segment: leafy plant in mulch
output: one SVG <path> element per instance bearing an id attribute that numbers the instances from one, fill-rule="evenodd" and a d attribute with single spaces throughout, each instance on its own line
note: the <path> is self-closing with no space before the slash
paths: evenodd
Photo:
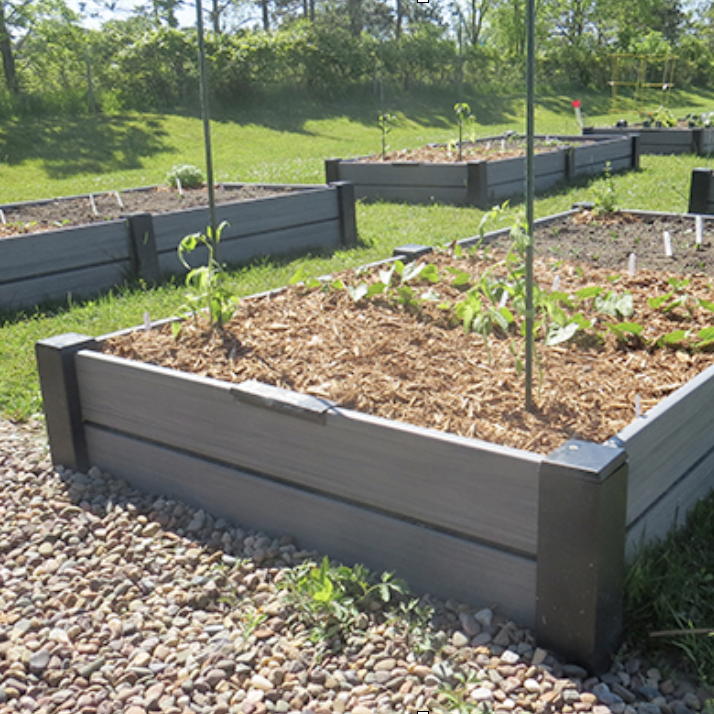
<path id="1" fill-rule="evenodd" d="M 198 232 L 184 237 L 178 247 L 178 256 L 181 262 L 189 271 L 186 277 L 186 285 L 188 289 L 186 308 L 190 310 L 196 322 L 200 312 L 204 310 L 208 313 L 211 328 L 221 328 L 234 314 L 238 301 L 234 291 L 230 288 L 224 266 L 216 258 L 217 247 L 220 242 L 222 233 L 227 224 L 224 220 L 217 228 L 215 234 L 210 226 L 202 233 Z M 209 251 L 206 264 L 192 269 L 185 256 L 203 245 Z M 175 337 L 181 331 L 180 323 L 172 323 Z"/>
<path id="2" fill-rule="evenodd" d="M 356 304 L 375 299 L 420 315 L 428 303 L 433 303 L 453 323 L 462 325 L 465 334 L 475 333 L 481 337 L 488 357 L 492 362 L 490 342 L 493 338 L 508 339 L 518 374 L 522 373 L 522 362 L 519 352 L 525 329 L 525 255 L 529 239 L 519 218 L 515 217 L 511 231 L 511 245 L 504 259 L 490 262 L 488 246 L 483 246 L 483 231 L 486 223 L 505 212 L 502 206 L 485 215 L 480 228 L 481 240 L 471 250 L 452 243 L 451 250 L 454 258 L 471 263 L 478 261 L 480 270 L 473 274 L 469 267 L 447 267 L 444 274 L 434 263 L 419 261 L 406 264 L 397 259 L 389 268 L 379 268 L 375 280 L 360 279 L 352 284 L 340 279 L 324 282 L 315 279 L 304 282 L 307 289 L 344 290 Z M 649 297 L 647 304 L 675 324 L 676 329 L 646 334 L 645 326 L 636 320 L 633 293 L 593 284 L 570 293 L 560 290 L 557 275 L 550 290 L 536 284 L 534 288 L 535 336 L 545 347 L 553 347 L 572 341 L 603 344 L 607 334 L 613 335 L 622 348 L 654 350 L 667 347 L 692 351 L 707 350 L 714 346 L 714 327 L 701 325 L 695 318 L 699 311 L 714 312 L 714 302 L 690 294 L 686 289 L 690 279 L 668 278 L 670 290 L 662 294 Z M 446 285 L 461 294 L 459 300 L 442 296 Z M 290 282 L 294 284 L 303 281 L 304 273 L 299 269 Z M 613 193 L 605 188 L 607 206 Z M 611 276 L 612 284 L 619 282 L 621 276 Z"/>

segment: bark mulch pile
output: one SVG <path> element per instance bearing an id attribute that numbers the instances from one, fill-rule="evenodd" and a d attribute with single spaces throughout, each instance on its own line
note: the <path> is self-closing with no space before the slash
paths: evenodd
<path id="1" fill-rule="evenodd" d="M 693 241 L 693 223 L 611 217 L 604 221 L 581 215 L 566 224 L 539 229 L 535 237 L 539 252 L 534 270 L 539 287 L 550 292 L 557 277 L 558 290 L 570 294 L 593 284 L 634 298 L 634 321 L 643 326 L 642 338 L 619 339 L 604 326 L 619 321 L 591 309 L 589 300 L 577 306 L 586 318 L 596 320 L 594 329 L 569 342 L 548 348 L 538 340 L 534 391 L 537 410 L 528 414 L 523 407 L 524 380 L 516 360 L 523 355 L 524 342 L 518 330 L 495 330 L 487 345 L 479 334 L 465 334 L 460 321 L 438 304 L 461 301 L 469 285 L 456 286 L 450 268 L 471 273 L 471 286 L 487 271 L 504 275 L 504 252 L 498 245 L 456 258 L 450 249 L 421 259 L 436 264 L 441 279 L 435 284 L 418 281 L 411 286 L 418 295 L 432 288 L 440 298 L 411 309 L 382 296 L 355 302 L 345 290 L 293 287 L 272 296 L 243 300 L 235 317 L 222 332 L 187 320 L 176 339 L 168 326 L 109 339 L 104 350 L 120 356 L 234 382 L 250 379 L 334 400 L 346 408 L 545 454 L 572 437 L 603 443 L 635 419 L 636 400 L 645 412 L 714 362 L 714 354 L 704 350 L 651 346 L 658 338 L 679 328 L 697 331 L 714 324 L 714 313 L 696 304 L 696 299 L 714 300 L 710 276 L 702 271 L 689 274 L 690 282 L 682 288 L 692 299 L 667 312 L 650 307 L 647 299 L 670 293 L 678 264 L 676 246 Z M 638 268 L 633 277 L 628 274 L 629 234 L 621 248 L 608 250 L 607 268 L 595 267 L 600 259 L 575 264 L 560 255 L 577 247 L 562 236 L 579 233 L 587 245 L 617 246 L 610 233 L 637 226 L 639 250 L 645 251 L 644 234 L 660 253 L 662 225 L 672 230 L 675 253 L 666 272 Z M 338 276 L 351 285 L 378 280 L 377 269 L 365 274 L 344 273 Z M 712 250 L 708 239 L 698 253 L 704 266 L 712 267 L 708 257 Z M 625 259 L 611 266 L 619 249 Z M 646 266 L 648 256 L 642 251 L 641 264 Z M 552 245 L 562 248 L 553 256 Z"/>
<path id="2" fill-rule="evenodd" d="M 459 159 L 458 143 L 448 144 L 434 144 L 414 149 L 408 149 L 388 151 L 383 158 L 381 154 L 359 158 L 360 162 L 370 163 L 393 162 L 452 163 L 462 161 L 494 161 L 525 156 L 526 146 L 524 137 L 512 136 L 513 137 L 500 138 L 463 143 L 462 155 Z M 534 149 L 536 153 L 543 153 L 573 145 L 572 141 L 565 142 L 554 138 L 536 140 Z M 586 139 L 576 144 L 581 145 L 591 143 Z"/>

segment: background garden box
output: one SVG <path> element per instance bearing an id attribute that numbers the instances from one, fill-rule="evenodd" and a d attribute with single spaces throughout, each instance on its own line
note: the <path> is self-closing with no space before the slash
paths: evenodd
<path id="1" fill-rule="evenodd" d="M 714 128 L 706 127 L 684 128 L 652 127 L 584 127 L 582 131 L 583 135 L 618 136 L 638 134 L 640 138 L 640 154 L 696 154 L 702 156 L 714 154 Z"/>
<path id="2" fill-rule="evenodd" d="M 708 215 L 714 215 L 714 170 L 707 168 L 695 168 L 692 172 L 688 210 L 689 214 Z"/>
<path id="3" fill-rule="evenodd" d="M 401 201 L 411 203 L 428 203 L 435 202 L 460 205 L 472 205 L 486 210 L 505 200 L 523 195 L 525 191 L 525 157 L 517 157 L 492 161 L 472 161 L 451 163 L 389 162 L 362 162 L 358 159 L 328 159 L 325 163 L 327 181 L 349 181 L 354 185 L 356 199 Z M 592 136 L 590 144 L 557 149 L 549 152 L 536 154 L 534 158 L 535 189 L 539 194 L 561 183 L 566 183 L 578 178 L 602 173 L 609 162 L 613 172 L 639 168 L 639 150 L 637 137 L 604 137 Z M 564 142 L 583 142 L 583 136 L 538 136 L 537 139 L 552 139 Z M 500 136 L 480 139 L 476 143 L 498 142 L 504 138 Z"/>
<path id="4" fill-rule="evenodd" d="M 0 240 L 0 308 L 14 309 L 33 306 L 44 301 L 91 296 L 132 278 L 139 277 L 151 283 L 165 274 L 186 272 L 177 257 L 177 247 L 184 235 L 205 230 L 210 221 L 208 207 L 203 207 L 158 214 L 131 214 L 122 219 L 37 233 L 22 234 Z M 327 186 L 314 185 L 294 186 L 259 184 L 261 188 L 292 189 L 285 194 L 216 205 L 216 219 L 230 223 L 223 232 L 218 258 L 225 263 L 240 263 L 262 255 L 299 252 L 311 249 L 332 249 L 357 243 L 353 188 L 343 182 Z M 206 261 L 205 249 L 200 248 L 189 257 L 189 262 L 197 265 Z"/>
<path id="5" fill-rule="evenodd" d="M 626 554 L 633 555 L 640 544 L 665 535 L 714 484 L 714 368 L 708 369 L 602 445 L 572 440 L 546 456 L 359 413 L 322 399 L 250 381 L 236 385 L 100 353 L 103 339 L 67 333 L 38 342 L 36 350 L 53 463 L 83 471 L 93 464 L 147 491 L 175 497 L 247 527 L 296 537 L 301 547 L 319 550 L 347 563 L 362 562 L 374 569 L 395 571 L 415 589 L 477 605 L 496 605 L 499 611 L 536 631 L 538 643 L 596 671 L 607 669 L 622 629 L 622 591 Z M 422 251 L 413 245 L 397 253 L 405 259 Z"/>

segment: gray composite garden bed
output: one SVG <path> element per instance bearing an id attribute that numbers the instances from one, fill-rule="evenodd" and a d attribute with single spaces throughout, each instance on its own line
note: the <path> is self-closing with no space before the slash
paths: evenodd
<path id="1" fill-rule="evenodd" d="M 626 559 L 643 543 L 665 535 L 714 484 L 714 368 L 708 369 L 603 444 L 572 440 L 546 456 L 359 413 L 320 399 L 252 381 L 233 384 L 100 353 L 103 338 L 67 334 L 39 341 L 36 350 L 53 462 L 81 471 L 93 464 L 147 491 L 174 496 L 242 525 L 278 534 L 291 533 L 303 548 L 317 549 L 347 563 L 362 562 L 374 569 L 395 571 L 416 589 L 477 604 L 495 604 L 502 613 L 535 630 L 539 643 L 597 671 L 607 667 L 622 630 L 622 586 Z"/>
<path id="2" fill-rule="evenodd" d="M 186 234 L 205 230 L 209 222 L 208 207 L 200 207 L 158 214 L 133 214 L 121 219 L 75 227 L 21 235 L 0 239 L 0 308 L 14 309 L 34 306 L 40 303 L 94 295 L 137 276 L 152 283 L 164 275 L 186 272 L 177 257 L 177 245 Z M 356 233 L 353 190 L 348 184 L 338 183 L 327 186 L 251 185 L 269 189 L 292 189 L 280 195 L 221 204 L 216 207 L 217 222 L 227 221 L 217 257 L 225 263 L 240 263 L 258 256 L 292 253 L 313 249 L 332 249 L 356 243 Z M 199 249 L 189 258 L 192 263 L 206 262 L 203 250 Z M 0 206 L 5 211 L 12 206 Z"/>
<path id="3" fill-rule="evenodd" d="M 709 168 L 696 168 L 692 172 L 688 210 L 690 214 L 705 215 L 714 215 L 714 171 Z"/>
<path id="4" fill-rule="evenodd" d="M 507 199 L 522 196 L 525 190 L 525 157 L 517 157 L 490 161 L 469 161 L 450 163 L 410 162 L 363 162 L 358 159 L 328 159 L 325 163 L 327 181 L 348 181 L 354 184 L 356 199 L 389 200 L 413 203 L 443 203 L 474 206 L 487 209 Z M 582 144 L 583 136 L 539 136 L 538 139 L 551 139 L 574 145 L 534 155 L 535 191 L 541 193 L 559 184 L 602 173 L 608 164 L 614 172 L 639 168 L 638 138 L 629 137 L 588 137 L 592 143 Z M 501 141 L 503 137 L 480 138 L 477 143 Z"/>
<path id="5" fill-rule="evenodd" d="M 680 154 L 696 154 L 702 156 L 714 153 L 714 128 L 710 127 L 681 128 L 677 127 L 647 127 L 634 126 L 630 127 L 584 127 L 582 131 L 584 136 L 594 135 L 618 136 L 638 134 L 640 138 L 640 154 L 655 154 L 659 155 Z"/>

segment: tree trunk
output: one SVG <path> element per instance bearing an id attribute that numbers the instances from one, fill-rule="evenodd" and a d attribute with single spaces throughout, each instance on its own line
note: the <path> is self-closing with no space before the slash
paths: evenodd
<path id="1" fill-rule="evenodd" d="M 2 56 L 3 67 L 7 88 L 13 94 L 19 94 L 19 85 L 17 77 L 14 57 L 11 38 L 8 32 L 6 23 L 4 2 L 0 0 L 0 53 Z"/>
<path id="2" fill-rule="evenodd" d="M 350 26 L 350 31 L 353 37 L 358 38 L 361 34 L 363 25 L 362 20 L 362 4 L 361 0 L 348 0 L 348 6 Z"/>
<path id="3" fill-rule="evenodd" d="M 212 0 L 212 9 L 210 14 L 213 30 L 213 32 L 217 35 L 221 33 L 221 26 L 220 17 L 221 15 L 220 0 Z"/>
<path id="4" fill-rule="evenodd" d="M 270 30 L 270 26 L 269 9 L 268 0 L 261 0 L 263 29 L 266 33 Z"/>
<path id="5" fill-rule="evenodd" d="M 395 38 L 397 41 L 400 39 L 402 32 L 403 15 L 403 11 L 402 0 L 396 0 L 396 17 L 395 34 Z"/>

